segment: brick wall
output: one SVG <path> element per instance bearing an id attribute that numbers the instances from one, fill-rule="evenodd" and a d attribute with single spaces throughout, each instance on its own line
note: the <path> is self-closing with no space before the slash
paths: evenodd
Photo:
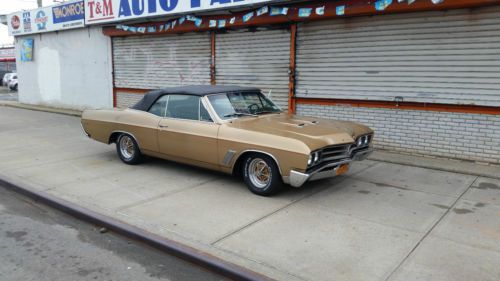
<path id="1" fill-rule="evenodd" d="M 500 164 L 500 116 L 491 115 L 456 113 L 413 110 L 407 110 L 342 106 L 330 106 L 297 104 L 297 113 L 301 115 L 322 117 L 331 119 L 350 120 L 363 123 L 375 130 L 375 147 L 388 150 L 415 154 L 436 156 L 493 163 Z"/>
<path id="2" fill-rule="evenodd" d="M 126 93 L 122 92 L 118 92 L 116 93 L 117 101 L 117 107 L 120 108 L 126 108 L 131 106 L 138 102 L 143 96 L 142 94 Z"/>

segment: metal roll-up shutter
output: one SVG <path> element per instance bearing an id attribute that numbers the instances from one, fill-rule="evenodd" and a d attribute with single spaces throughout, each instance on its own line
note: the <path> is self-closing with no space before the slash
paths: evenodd
<path id="1" fill-rule="evenodd" d="M 500 24 L 500 6 L 475 9 L 425 12 L 340 19 L 300 24 L 298 28 L 297 41 L 297 73 L 296 95 L 300 97 L 371 100 L 395 100 L 395 96 L 407 101 L 452 104 L 500 105 Z"/>
<path id="2" fill-rule="evenodd" d="M 261 88 L 266 94 L 271 90 L 271 99 L 283 109 L 287 109 L 288 103 L 288 96 L 290 45 L 290 33 L 289 29 L 276 29 L 278 30 L 246 31 L 230 31 L 226 33 L 216 34 L 216 83 L 223 85 L 225 84 L 247 86 L 253 86 Z"/>
<path id="3" fill-rule="evenodd" d="M 16 63 L 14 62 L 4 61 L 6 62 L 0 62 L 0 72 L 6 72 L 4 73 L 11 72 L 15 72 L 16 68 Z M 3 74 L 2 77 L 0 78 L 3 78 Z"/>
<path id="4" fill-rule="evenodd" d="M 150 89 L 193 84 L 210 84 L 210 62 L 211 58 L 210 37 L 209 33 L 190 33 L 181 35 L 161 36 L 139 36 L 113 37 L 114 80 L 116 88 Z M 124 107 L 129 106 L 141 98 L 141 95 L 122 92 L 118 89 L 116 94 L 118 107 Z"/>

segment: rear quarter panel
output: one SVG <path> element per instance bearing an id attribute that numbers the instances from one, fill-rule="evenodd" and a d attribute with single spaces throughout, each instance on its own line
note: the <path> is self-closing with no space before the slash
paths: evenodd
<path id="1" fill-rule="evenodd" d="M 158 148 L 157 132 L 159 117 L 155 115 L 145 112 L 131 109 L 121 110 L 116 109 L 114 110 L 85 110 L 82 115 L 81 123 L 85 131 L 89 134 L 92 139 L 105 143 L 109 143 L 110 136 L 114 132 L 125 132 L 133 135 L 137 141 L 141 150 L 157 152 Z"/>

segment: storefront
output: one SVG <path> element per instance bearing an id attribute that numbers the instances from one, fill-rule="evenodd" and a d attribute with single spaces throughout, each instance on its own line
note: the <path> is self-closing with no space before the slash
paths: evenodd
<path id="1" fill-rule="evenodd" d="M 16 70 L 15 50 L 14 47 L 1 47 L 0 50 L 0 79 L 2 79 L 5 73 L 15 72 Z"/>
<path id="2" fill-rule="evenodd" d="M 277 27 L 274 29 L 264 29 L 256 31 L 241 30 L 237 30 L 220 33 L 216 33 L 215 38 L 215 84 L 254 86 L 261 88 L 267 94 L 282 108 L 288 108 L 288 95 L 290 48 L 290 31 L 289 27 Z"/>
<path id="3" fill-rule="evenodd" d="M 189 33 L 180 35 L 154 36 L 113 37 L 113 51 L 116 97 L 117 107 L 125 107 L 134 103 L 139 99 L 143 89 L 153 89 L 175 85 L 206 84 L 211 84 L 210 70 L 211 66 L 211 37 L 209 32 Z M 217 84 L 233 84 L 261 87 L 265 92 L 270 93 L 273 99 L 281 106 L 288 108 L 288 80 L 290 41 L 290 33 L 288 28 L 278 28 L 280 29 L 256 31 L 238 30 L 215 34 L 216 47 L 215 52 L 215 80 Z"/>
<path id="4" fill-rule="evenodd" d="M 108 100 L 114 106 L 122 108 L 132 105 L 148 90 L 164 87 L 193 84 L 232 84 L 258 86 L 284 109 L 304 115 L 359 121 L 373 127 L 376 132 L 376 146 L 381 149 L 415 154 L 440 156 L 500 164 L 500 34 L 500 0 L 389 1 L 385 0 L 306 1 L 298 3 L 289 1 L 246 0 L 214 7 L 202 6 L 220 2 L 209 1 L 198 7 L 175 7 L 152 6 L 154 1 L 147 1 L 142 7 L 139 1 L 86 0 L 85 25 L 95 29 L 102 28 L 103 37 L 109 39 L 109 80 L 104 80 L 112 90 Z M 101 54 L 106 53 L 104 40 L 95 34 L 101 45 Z"/>
<path id="5" fill-rule="evenodd" d="M 189 33 L 180 35 L 158 36 L 115 37 L 112 39 L 113 51 L 115 98 L 116 106 L 121 107 L 127 107 L 138 101 L 147 89 L 156 89 L 173 85 L 202 84 L 210 84 L 210 35 L 207 31 L 200 33 Z"/>
<path id="6" fill-rule="evenodd" d="M 296 95 L 300 98 L 316 98 L 391 101 L 449 104 L 500 106 L 500 54 L 498 50 L 500 43 L 500 6 L 474 9 L 463 9 L 363 17 L 304 23 L 298 26 L 297 37 L 297 58 Z"/>
<path id="7" fill-rule="evenodd" d="M 159 31 L 162 25 L 171 25 L 172 21 L 130 25 L 138 29 L 156 30 L 150 35 L 114 27 L 106 27 L 103 32 L 113 38 L 115 95 L 116 105 L 126 107 L 138 100 L 145 89 L 198 83 L 253 85 L 264 89 L 283 108 L 299 114 L 358 121 L 372 126 L 377 133 L 377 148 L 403 152 L 500 163 L 500 146 L 498 133 L 500 129 L 500 56 L 497 51 L 500 45 L 500 6 L 485 6 L 487 1 L 445 1 L 435 5 L 432 1 L 417 1 L 413 3 L 392 3 L 380 11 L 369 9 L 367 1 L 329 1 L 324 3 L 283 5 L 286 9 L 286 16 L 267 13 L 258 16 L 260 8 L 256 8 L 252 19 L 243 22 L 248 10 L 229 15 L 199 17 L 204 22 L 216 22 L 216 26 L 179 25 L 177 30 Z M 309 16 L 300 16 L 303 8 L 309 9 Z M 227 22 L 223 29 L 219 25 L 220 20 Z M 230 26 L 231 18 L 237 18 Z"/>
<path id="8" fill-rule="evenodd" d="M 462 9 L 376 16 L 305 23 L 298 26 L 296 82 L 297 112 L 302 114 L 357 121 L 370 125 L 376 131 L 378 148 L 401 152 L 440 156 L 486 162 L 500 163 L 500 52 L 500 6 L 471 9 Z"/>

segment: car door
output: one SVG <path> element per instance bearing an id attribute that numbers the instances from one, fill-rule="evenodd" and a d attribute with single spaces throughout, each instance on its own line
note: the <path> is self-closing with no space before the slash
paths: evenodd
<path id="1" fill-rule="evenodd" d="M 171 158 L 185 162 L 212 168 L 218 168 L 217 138 L 219 125 L 213 122 L 202 101 L 201 96 L 191 95 L 169 95 L 166 108 L 165 117 L 160 120 L 159 125 L 158 137 L 160 152 Z"/>

